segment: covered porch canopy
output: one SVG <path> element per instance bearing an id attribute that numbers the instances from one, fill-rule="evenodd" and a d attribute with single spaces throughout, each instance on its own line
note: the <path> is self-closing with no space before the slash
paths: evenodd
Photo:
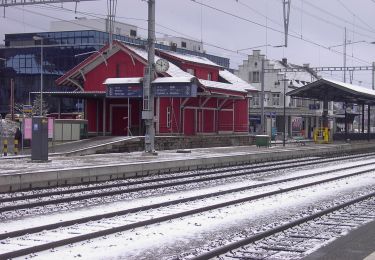
<path id="1" fill-rule="evenodd" d="M 368 105 L 368 135 L 370 132 L 370 107 L 375 104 L 375 91 L 367 88 L 337 81 L 323 78 L 299 88 L 291 91 L 285 94 L 293 97 L 297 97 L 302 98 L 319 100 L 323 101 L 323 126 L 328 127 L 328 102 L 332 101 L 335 102 L 342 102 L 346 104 L 353 104 L 362 105 L 362 133 L 364 133 L 364 115 L 365 105 Z M 345 122 L 345 134 L 348 130 L 347 127 L 346 119 Z M 346 109 L 345 112 L 346 115 Z"/>

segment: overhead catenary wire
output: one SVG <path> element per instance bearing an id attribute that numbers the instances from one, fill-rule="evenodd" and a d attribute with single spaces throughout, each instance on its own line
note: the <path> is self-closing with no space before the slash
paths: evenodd
<path id="1" fill-rule="evenodd" d="M 320 16 L 312 14 L 304 9 L 303 11 L 305 14 L 310 16 L 318 20 L 320 20 L 328 24 L 330 24 L 340 28 L 343 29 L 346 27 L 346 24 L 351 24 L 351 21 L 347 20 L 332 13 L 324 9 L 313 4 L 309 1 L 305 1 L 304 4 L 309 6 L 314 9 L 318 10 L 318 11 L 327 15 L 331 18 L 334 18 L 344 23 L 344 25 L 340 25 L 330 20 L 325 19 Z M 357 28 L 367 32 L 371 32 L 369 33 L 374 34 L 374 31 L 364 27 L 358 25 Z M 354 31 L 354 33 L 361 36 L 370 38 L 374 38 L 374 36 L 371 36 L 367 34 L 361 33 L 357 31 Z M 294 5 L 292 6 L 295 10 L 299 10 L 301 9 Z M 349 30 L 350 31 L 352 32 L 353 31 Z"/>
<path id="2" fill-rule="evenodd" d="M 235 55 L 247 55 L 245 56 L 249 55 L 245 53 L 239 53 L 235 50 L 234 50 L 220 46 L 216 44 L 212 44 L 207 42 L 204 42 L 205 45 L 229 52 Z M 322 48 L 330 51 L 337 54 L 341 55 L 343 54 L 339 51 L 331 50 L 327 47 L 323 45 L 316 43 L 311 43 Z M 163 27 L 169 30 L 173 30 L 175 32 L 180 35 L 184 35 L 182 33 L 178 31 L 168 27 L 158 24 L 158 26 Z M 366 63 L 366 64 L 370 62 L 354 57 L 353 58 L 360 62 Z M 141 19 L 133 18 L 123 17 L 123 19 L 130 19 L 143 20 L 145 19 Z M 306 42 L 310 42 L 310 40 L 306 39 L 301 39 Z M 46 16 L 43 12 L 43 14 L 38 13 L 38 15 L 45 16 Z M 48 16 L 53 19 L 57 19 L 59 18 Z M 278 33 L 283 33 L 280 29 Z M 166 33 L 156 32 L 160 34 L 164 34 Z M 58 20 L 65 21 L 67 20 L 61 19 Z M 145 30 L 144 28 L 139 27 L 140 29 Z M 192 37 L 185 34 L 184 33 L 185 36 L 190 37 Z M 73 12 L 76 10 L 71 10 L 69 11 Z M 292 35 L 292 37 L 296 38 L 297 37 Z M 60 7 L 56 7 L 60 9 L 62 8 Z M 170 36 L 174 36 L 176 35 L 172 35 Z M 296 39 L 300 39 L 299 37 Z M 28 11 L 30 10 L 25 10 Z"/>
<path id="3" fill-rule="evenodd" d="M 357 15 L 349 8 L 340 0 L 337 0 L 340 5 L 343 6 L 344 9 L 349 13 L 359 20 L 360 22 L 366 26 L 374 33 L 375 33 L 375 32 L 374 28 L 364 21 L 361 17 Z"/>
<path id="4" fill-rule="evenodd" d="M 264 28 L 266 28 L 272 31 L 282 34 L 284 34 L 284 31 L 271 27 L 267 27 L 263 24 L 253 21 L 249 19 L 230 12 L 207 4 L 198 2 L 195 0 L 188 0 L 190 1 L 205 6 L 205 7 L 216 11 L 236 18 Z M 325 46 L 312 40 L 310 40 L 306 38 L 301 38 L 293 34 L 289 33 L 288 32 L 288 36 L 305 42 L 327 50 L 342 55 L 344 54 L 342 52 L 331 49 L 327 46 Z M 370 62 L 359 58 L 353 58 L 360 62 L 362 62 L 366 64 L 370 64 Z"/>

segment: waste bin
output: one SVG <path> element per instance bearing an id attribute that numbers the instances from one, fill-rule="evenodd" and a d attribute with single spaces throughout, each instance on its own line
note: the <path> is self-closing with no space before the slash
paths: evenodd
<path id="1" fill-rule="evenodd" d="M 269 147 L 270 145 L 270 136 L 266 135 L 256 135 L 255 138 L 255 143 L 257 147 Z"/>

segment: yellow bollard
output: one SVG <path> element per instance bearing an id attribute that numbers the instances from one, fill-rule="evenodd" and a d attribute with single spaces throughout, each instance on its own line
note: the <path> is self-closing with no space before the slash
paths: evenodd
<path id="1" fill-rule="evenodd" d="M 18 145 L 18 141 L 16 138 L 14 141 L 14 154 L 17 155 L 18 155 L 18 151 L 19 151 L 18 147 L 19 143 Z"/>
<path id="2" fill-rule="evenodd" d="M 7 139 L 4 139 L 3 146 L 3 155 L 6 156 L 7 156 L 8 150 L 8 143 Z"/>

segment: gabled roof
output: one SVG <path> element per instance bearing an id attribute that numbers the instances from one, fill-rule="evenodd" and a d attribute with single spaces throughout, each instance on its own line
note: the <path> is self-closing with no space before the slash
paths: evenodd
<path id="1" fill-rule="evenodd" d="M 244 90 L 249 91 L 258 91 L 257 89 L 250 84 L 240 78 L 227 70 L 224 69 L 219 71 L 219 76 L 233 85 L 233 87 Z"/>
<path id="2" fill-rule="evenodd" d="M 130 54 L 133 58 L 147 65 L 148 53 L 142 48 L 135 46 L 128 45 L 120 41 L 113 41 L 113 47 L 110 51 L 108 45 L 93 54 L 70 70 L 61 77 L 56 80 L 56 85 L 70 85 L 79 86 L 79 79 L 84 78 L 85 74 L 93 69 L 100 64 L 105 63 L 108 58 L 119 51 L 123 51 Z M 209 91 L 214 89 L 216 93 L 220 93 L 220 90 L 225 90 L 225 94 L 232 94 L 238 96 L 245 96 L 248 90 L 255 90 L 252 86 L 242 81 L 228 71 L 222 71 L 221 73 L 222 77 L 230 83 L 225 83 L 198 79 L 200 87 Z M 170 62 L 168 70 L 162 74 L 166 77 L 183 78 L 187 78 L 191 79 L 196 77 L 184 71 L 174 64 Z M 204 58 L 194 56 L 196 58 L 190 57 L 190 61 L 208 60 Z M 128 80 L 139 80 L 139 78 L 129 78 L 125 79 L 119 79 L 119 81 Z M 210 65 L 213 64 L 217 67 L 221 67 L 220 66 L 209 61 Z M 115 79 L 109 79 L 113 82 L 119 82 Z M 159 56 L 155 55 L 155 60 L 159 59 Z M 189 56 L 193 55 L 181 55 L 185 57 Z M 161 80 L 167 80 L 166 78 Z"/>
<path id="3" fill-rule="evenodd" d="M 309 83 L 310 83 L 317 80 L 317 75 L 311 72 L 308 67 L 305 67 L 297 65 L 290 63 L 285 64 L 284 62 L 278 60 L 269 61 L 271 65 L 274 65 L 274 69 L 302 69 L 305 71 L 289 72 L 280 72 L 281 74 L 285 74 L 290 83 L 289 85 L 296 87 L 302 87 Z"/>
<path id="4" fill-rule="evenodd" d="M 320 100 L 324 100 L 325 98 L 329 101 L 342 102 L 357 104 L 375 104 L 375 91 L 367 88 L 329 79 L 322 78 L 318 80 L 307 85 L 289 92 L 286 94 L 291 96 L 312 99 Z"/>

